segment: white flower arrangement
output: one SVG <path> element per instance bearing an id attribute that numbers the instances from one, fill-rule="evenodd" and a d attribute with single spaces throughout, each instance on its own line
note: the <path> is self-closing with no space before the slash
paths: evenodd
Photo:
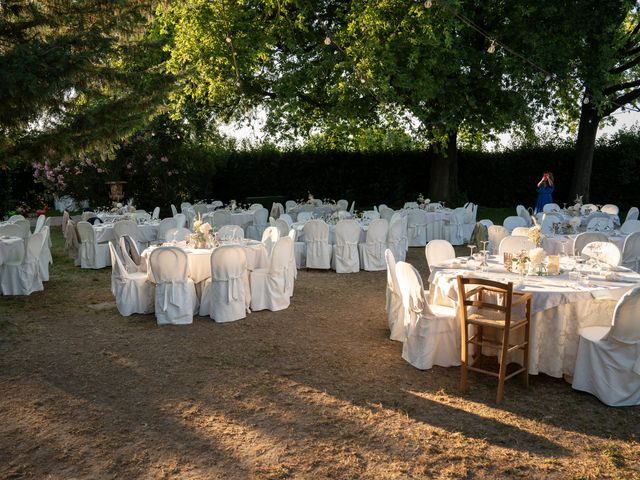
<path id="1" fill-rule="evenodd" d="M 543 248 L 537 247 L 538 248 L 531 249 L 528 254 L 531 263 L 534 267 L 541 264 L 544 261 L 546 254 Z"/>
<path id="2" fill-rule="evenodd" d="M 540 225 L 536 223 L 535 225 L 529 228 L 528 236 L 531 241 L 537 246 L 540 246 L 542 242 L 541 227 Z"/>
<path id="3" fill-rule="evenodd" d="M 581 223 L 581 219 L 577 216 L 574 216 L 568 220 L 568 222 L 571 227 L 576 232 Z"/>

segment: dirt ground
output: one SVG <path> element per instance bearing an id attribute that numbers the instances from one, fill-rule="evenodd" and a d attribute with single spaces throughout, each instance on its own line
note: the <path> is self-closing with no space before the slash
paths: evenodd
<path id="1" fill-rule="evenodd" d="M 471 374 L 468 394 L 458 392 L 459 368 L 436 368 L 420 372 L 401 359 L 401 344 L 389 340 L 384 309 L 385 272 L 338 275 L 332 272 L 300 271 L 290 309 L 279 312 L 254 312 L 245 319 L 225 325 L 197 316 L 193 325 L 156 327 L 154 315 L 120 317 L 109 289 L 110 270 L 88 271 L 73 267 L 63 256 L 59 231 L 55 233 L 54 264 L 45 291 L 24 298 L 0 297 L 0 478 L 103 479 L 173 479 L 398 478 L 640 478 L 640 407 L 610 409 L 591 396 L 577 392 L 561 379 L 532 375 L 528 390 L 516 380 L 508 381 L 504 405 L 495 405 L 495 380 Z M 428 276 L 422 249 L 410 249 L 408 260 Z"/>

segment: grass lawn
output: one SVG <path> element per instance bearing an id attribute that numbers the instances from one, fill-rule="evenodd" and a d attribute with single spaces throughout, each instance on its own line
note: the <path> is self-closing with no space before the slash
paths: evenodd
<path id="1" fill-rule="evenodd" d="M 157 327 L 153 315 L 120 317 L 110 292 L 110 270 L 90 271 L 74 267 L 63 253 L 60 230 L 54 227 L 54 264 L 45 291 L 26 297 L 0 297 L 0 478 L 100 479 L 105 478 L 247 479 L 324 478 L 338 479 L 483 478 L 640 478 L 640 407 L 608 408 L 590 395 L 577 393 L 563 380 L 542 375 L 532 376 L 527 390 L 515 379 L 507 382 L 504 405 L 495 405 L 496 381 L 486 376 L 471 375 L 469 392 L 462 396 L 458 391 L 459 368 L 436 368 L 419 372 L 401 359 L 402 344 L 389 340 L 385 308 L 386 272 L 365 272 L 349 275 L 300 270 L 291 307 L 281 312 L 257 312 L 231 324 L 217 324 L 206 318 L 196 317 L 193 325 Z M 422 248 L 411 248 L 407 260 L 428 276 Z M 499 218 L 500 213 L 479 211 L 478 218 Z"/>

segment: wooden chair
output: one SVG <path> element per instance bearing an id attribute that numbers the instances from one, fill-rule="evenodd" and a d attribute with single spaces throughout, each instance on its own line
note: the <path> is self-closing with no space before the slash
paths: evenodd
<path id="1" fill-rule="evenodd" d="M 523 385 L 528 386 L 529 348 L 529 339 L 531 315 L 531 293 L 513 293 L 513 283 L 504 283 L 478 278 L 465 278 L 458 275 L 459 307 L 459 315 L 461 330 L 461 390 L 466 392 L 468 369 L 498 377 L 498 387 L 496 403 L 502 403 L 505 380 L 522 373 Z M 480 358 L 483 347 L 492 347 L 499 349 L 499 371 L 495 372 L 474 366 Z M 507 375 L 507 354 L 515 350 L 523 350 L 524 358 L 522 367 Z M 524 328 L 524 339 L 522 343 L 510 344 L 511 332 Z M 499 330 L 502 341 L 493 341 L 484 337 L 485 329 Z M 524 304 L 525 317 L 514 316 L 512 308 Z M 469 344 L 476 346 L 473 358 L 469 360 Z M 469 337 L 469 325 L 475 326 L 475 332 Z M 467 290 L 466 285 L 473 286 Z M 469 307 L 474 308 L 470 313 Z"/>

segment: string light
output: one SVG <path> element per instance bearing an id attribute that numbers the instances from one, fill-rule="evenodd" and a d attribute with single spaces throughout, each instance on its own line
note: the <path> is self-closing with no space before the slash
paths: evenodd
<path id="1" fill-rule="evenodd" d="M 328 46 L 329 45 L 332 43 L 331 38 L 328 36 L 326 36 L 324 40 L 324 44 Z"/>
<path id="2" fill-rule="evenodd" d="M 228 35 L 225 39 L 226 43 L 230 43 L 229 44 L 233 41 L 232 40 Z"/>
<path id="3" fill-rule="evenodd" d="M 432 0 L 426 0 L 424 4 L 425 8 L 427 8 L 427 9 L 432 7 Z"/>
<path id="4" fill-rule="evenodd" d="M 583 99 L 583 104 L 588 105 L 590 101 L 589 97 L 585 96 Z"/>

